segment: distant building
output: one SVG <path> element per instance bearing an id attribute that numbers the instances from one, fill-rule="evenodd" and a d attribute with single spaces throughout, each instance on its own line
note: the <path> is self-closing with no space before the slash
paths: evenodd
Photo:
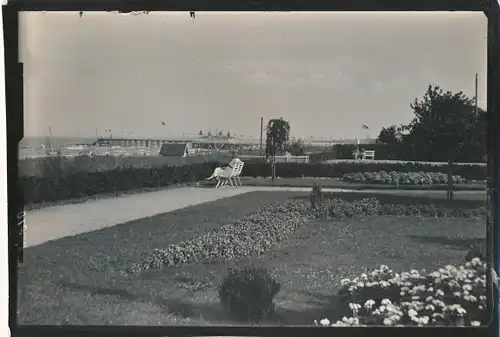
<path id="1" fill-rule="evenodd" d="M 191 143 L 163 143 L 160 149 L 160 156 L 179 157 L 185 157 L 190 155 L 192 151 L 191 150 Z"/>

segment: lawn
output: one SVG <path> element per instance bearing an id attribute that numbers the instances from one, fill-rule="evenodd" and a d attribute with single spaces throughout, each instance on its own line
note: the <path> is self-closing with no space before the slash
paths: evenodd
<path id="1" fill-rule="evenodd" d="M 222 263 L 201 263 L 149 271 L 126 278 L 119 272 L 127 265 L 140 260 L 154 248 L 159 248 L 191 238 L 255 211 L 262 205 L 294 199 L 307 198 L 307 193 L 273 192 L 252 192 L 84 234 L 51 242 L 25 250 L 24 262 L 20 267 L 18 281 L 19 289 L 18 324 L 125 325 L 232 324 L 239 323 L 220 307 L 216 290 L 228 267 L 250 263 L 268 268 L 283 286 L 276 299 L 277 313 L 267 324 L 311 324 L 314 319 L 337 316 L 334 294 L 341 279 L 362 272 L 364 267 L 386 264 L 395 270 L 418 268 L 436 269 L 446 264 L 460 263 L 470 245 L 484 238 L 485 228 L 483 221 L 475 219 L 443 219 L 408 217 L 367 217 L 354 220 L 312 221 L 300 229 L 286 242 L 258 258 Z M 430 203 L 472 208 L 485 205 L 483 200 L 457 200 L 452 202 L 436 199 L 373 195 L 382 202 L 413 203 Z M 359 194 L 343 193 L 342 198 L 352 199 L 364 197 Z"/>

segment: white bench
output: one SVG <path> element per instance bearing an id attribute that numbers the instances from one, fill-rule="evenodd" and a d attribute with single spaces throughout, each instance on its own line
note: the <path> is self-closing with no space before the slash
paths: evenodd
<path id="1" fill-rule="evenodd" d="M 240 181 L 240 176 L 242 172 L 244 164 L 244 162 L 241 162 L 237 164 L 234 169 L 233 177 L 236 186 L 242 186 L 241 179 Z"/>
<path id="2" fill-rule="evenodd" d="M 374 160 L 375 156 L 375 151 L 373 150 L 365 150 L 363 153 L 363 159 L 369 159 Z"/>
<path id="3" fill-rule="evenodd" d="M 238 186 L 237 181 L 239 182 L 239 186 L 241 186 L 241 181 L 239 177 L 241 173 L 243 168 L 244 162 L 238 162 L 233 168 L 229 170 L 227 178 L 223 177 L 224 178 L 225 178 L 221 185 L 219 185 L 219 187 L 223 187 L 227 186 L 228 182 L 232 187 L 236 187 Z M 233 185 L 233 181 L 234 179 L 234 183 Z"/>

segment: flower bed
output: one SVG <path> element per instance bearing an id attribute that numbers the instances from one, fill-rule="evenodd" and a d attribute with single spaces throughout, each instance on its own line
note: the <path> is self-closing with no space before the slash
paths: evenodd
<path id="1" fill-rule="evenodd" d="M 410 172 L 410 173 L 391 171 L 392 172 L 381 171 L 379 172 L 365 172 L 347 173 L 342 176 L 343 181 L 362 183 L 396 185 L 421 185 L 444 184 L 448 183 L 448 176 L 446 173 L 436 172 Z M 459 175 L 453 175 L 452 178 L 454 184 L 463 184 L 468 181 Z"/>
<path id="2" fill-rule="evenodd" d="M 301 201 L 296 201 L 262 207 L 259 212 L 249 215 L 243 219 L 225 225 L 213 231 L 194 239 L 177 244 L 171 245 L 165 249 L 155 249 L 152 254 L 137 264 L 131 266 L 127 271 L 133 273 L 152 268 L 155 269 L 164 266 L 174 266 L 185 263 L 239 259 L 260 254 L 270 249 L 285 239 L 308 220 L 317 219 L 342 218 L 351 218 L 359 216 L 380 215 L 405 215 L 443 217 L 479 217 L 484 215 L 484 209 L 472 210 L 438 208 L 433 205 L 414 205 L 410 206 L 387 204 L 382 204 L 375 198 L 367 198 L 351 202 L 336 198 L 326 200 L 315 209 L 311 208 L 308 203 Z"/>
<path id="3" fill-rule="evenodd" d="M 379 325 L 396 326 L 415 325 L 419 326 L 430 325 L 468 325 L 477 326 L 487 324 L 486 301 L 486 264 L 477 257 L 461 266 L 457 267 L 450 265 L 428 274 L 423 271 L 413 270 L 399 274 L 394 272 L 385 266 L 366 272 L 351 280 L 345 279 L 341 281 L 342 289 L 338 292 L 343 304 L 351 309 L 352 317 L 344 317 L 333 324 L 326 318 L 321 320 L 319 324 L 325 326 L 348 326 Z"/>
<path id="4" fill-rule="evenodd" d="M 159 268 L 163 266 L 174 266 L 184 263 L 238 259 L 254 255 L 258 255 L 270 249 L 277 243 L 285 239 L 307 220 L 302 213 L 297 210 L 290 209 L 283 205 L 273 205 L 264 207 L 259 211 L 233 223 L 225 225 L 215 230 L 192 240 L 186 241 L 176 245 L 171 245 L 165 249 L 155 249 L 152 255 L 130 268 L 127 272 L 137 272 L 143 270 Z"/>

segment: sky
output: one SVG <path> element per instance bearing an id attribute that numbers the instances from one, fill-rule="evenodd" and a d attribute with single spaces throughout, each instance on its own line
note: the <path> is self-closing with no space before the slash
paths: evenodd
<path id="1" fill-rule="evenodd" d="M 474 96 L 474 74 L 479 73 L 479 106 L 486 108 L 487 43 L 486 38 L 487 21 L 483 13 L 461 12 L 341 13 L 325 12 L 263 13 L 197 12 L 195 20 L 186 12 L 129 15 L 101 12 L 87 12 L 81 19 L 78 12 L 25 12 L 21 14 L 20 37 L 20 57 L 25 66 L 24 81 L 24 112 L 25 136 L 46 136 L 50 125 L 53 136 L 91 137 L 96 135 L 107 136 L 105 129 L 111 129 L 114 136 L 156 137 L 221 130 L 239 135 L 258 137 L 260 133 L 260 119 L 283 118 L 290 122 L 292 137 L 354 138 L 367 136 L 362 124 L 369 126 L 370 136 L 376 137 L 381 128 L 393 124 L 408 123 L 412 117 L 411 102 L 424 94 L 429 84 Z"/>

